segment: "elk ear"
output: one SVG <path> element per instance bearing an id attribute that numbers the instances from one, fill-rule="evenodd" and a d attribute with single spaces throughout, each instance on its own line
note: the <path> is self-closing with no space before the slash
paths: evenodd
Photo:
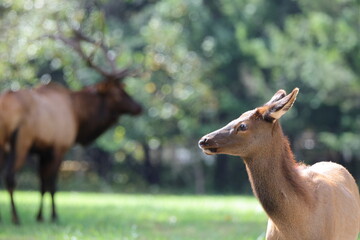
<path id="1" fill-rule="evenodd" d="M 282 90 L 280 90 L 274 95 L 272 99 L 274 98 L 274 101 L 271 100 L 262 107 L 258 108 L 258 112 L 262 115 L 263 119 L 270 122 L 274 122 L 287 112 L 292 106 L 296 99 L 297 93 L 298 95 L 299 89 L 295 88 L 291 93 L 281 98 L 278 97 L 282 95 L 282 94 L 276 95 L 281 91 L 286 92 Z"/>
<path id="2" fill-rule="evenodd" d="M 269 101 L 264 105 L 269 105 L 285 97 L 286 95 L 286 91 L 282 89 L 281 89 L 279 90 L 278 90 L 270 100 L 271 101 Z"/>

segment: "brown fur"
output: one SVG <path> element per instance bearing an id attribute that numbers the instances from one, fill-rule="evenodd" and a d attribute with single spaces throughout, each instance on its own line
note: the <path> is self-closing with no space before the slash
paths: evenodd
<path id="1" fill-rule="evenodd" d="M 6 185 L 11 197 L 13 223 L 20 223 L 18 218 L 13 198 L 13 192 L 15 188 L 15 174 L 24 164 L 29 152 L 37 153 L 40 157 L 39 166 L 39 172 L 41 183 L 41 189 L 42 197 L 47 190 L 51 193 L 53 201 L 52 216 L 53 221 L 57 218 L 54 201 L 56 176 L 64 154 L 76 142 L 83 144 L 89 144 L 114 123 L 121 114 L 138 114 L 142 108 L 126 94 L 118 81 L 104 81 L 79 91 L 71 91 L 57 84 L 51 84 L 32 89 L 21 90 L 16 92 L 8 91 L 0 96 L 0 149 L 2 153 L 6 153 L 9 157 L 6 175 Z M 38 216 L 38 220 L 42 221 L 42 199 Z"/>
<path id="2" fill-rule="evenodd" d="M 359 191 L 354 179 L 345 168 L 337 164 L 329 162 L 323 162 L 310 166 L 296 163 L 287 138 L 283 134 L 279 122 L 279 118 L 290 109 L 296 98 L 298 89 L 295 90 L 287 96 L 283 90 L 279 90 L 270 101 L 263 106 L 245 113 L 222 128 L 206 135 L 199 141 L 199 145 L 206 154 L 227 154 L 239 156 L 244 159 L 246 167 L 254 193 L 261 203 L 269 218 L 266 239 L 287 240 L 356 240 L 360 231 L 360 198 Z M 236 130 L 240 124 L 245 124 L 249 127 L 245 131 Z"/>

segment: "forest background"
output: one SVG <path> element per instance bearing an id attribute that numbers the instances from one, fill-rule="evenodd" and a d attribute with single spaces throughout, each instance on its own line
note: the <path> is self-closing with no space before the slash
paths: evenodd
<path id="1" fill-rule="evenodd" d="M 88 1 L 40 0 L 0 0 L 0 89 L 4 91 L 30 87 L 55 81 L 75 90 L 102 80 L 93 70 L 91 70 L 69 47 L 43 36 L 56 33 L 60 27 L 66 33 L 71 26 L 77 28 L 95 39 L 103 39 L 112 48 L 119 67 L 129 67 L 138 71 L 138 75 L 125 79 L 126 89 L 144 108 L 142 115 L 137 117 L 123 116 L 115 126 L 88 148 L 74 147 L 68 154 L 63 164 L 60 179 L 60 190 L 122 192 L 227 193 L 251 193 L 244 165 L 240 159 L 222 155 L 216 156 L 206 156 L 198 149 L 197 142 L 201 136 L 222 126 L 245 111 L 265 103 L 280 87 L 289 92 L 296 87 L 300 87 L 300 93 L 294 106 L 282 121 L 285 134 L 289 137 L 297 160 L 310 164 L 323 160 L 341 163 L 360 181 L 360 15 L 359 2 L 355 0 L 220 0 L 92 0 Z M 38 189 L 35 169 L 36 159 L 29 159 L 27 167 L 19 175 L 19 189 Z M 96 56 L 95 60 L 102 63 L 101 56 Z M 92 46 L 83 46 L 90 51 Z"/>

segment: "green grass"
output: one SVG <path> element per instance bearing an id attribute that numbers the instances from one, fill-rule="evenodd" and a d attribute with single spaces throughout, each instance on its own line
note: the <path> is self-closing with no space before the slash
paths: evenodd
<path id="1" fill-rule="evenodd" d="M 56 224 L 49 223 L 50 198 L 46 197 L 45 213 L 46 222 L 40 224 L 35 221 L 35 216 L 38 209 L 39 197 L 38 192 L 16 192 L 15 198 L 22 224 L 18 227 L 11 224 L 10 219 L 10 209 L 9 199 L 6 192 L 2 191 L 0 195 L 0 209 L 1 213 L 0 234 L 0 240 L 83 240 L 166 240 L 216 240 L 263 239 L 266 223 L 266 217 L 256 199 L 252 197 L 236 196 L 194 196 L 115 194 L 83 193 L 59 192 L 56 197 L 60 222 Z"/>

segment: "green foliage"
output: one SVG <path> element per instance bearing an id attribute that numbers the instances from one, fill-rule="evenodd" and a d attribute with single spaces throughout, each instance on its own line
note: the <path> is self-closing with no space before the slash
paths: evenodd
<path id="1" fill-rule="evenodd" d="M 139 75 L 125 80 L 127 92 L 143 104 L 144 111 L 141 117 L 122 117 L 120 126 L 116 126 L 97 141 L 98 146 L 115 153 L 119 162 L 128 157 L 142 163 L 150 159 L 160 165 L 169 165 L 173 172 L 162 172 L 163 179 L 169 179 L 176 171 L 181 180 L 192 186 L 200 163 L 202 171 L 210 169 L 202 178 L 207 179 L 216 176 L 218 160 L 200 155 L 196 142 L 202 135 L 215 129 L 236 117 L 241 113 L 265 102 L 280 87 L 290 92 L 295 86 L 301 88 L 298 100 L 284 122 L 285 129 L 292 141 L 298 143 L 297 154 L 303 155 L 310 150 L 315 151 L 309 162 L 313 162 L 323 154 L 325 147 L 339 154 L 343 160 L 359 161 L 358 138 L 360 131 L 360 50 L 358 5 L 355 0 L 337 1 L 315 1 L 307 0 L 291 1 L 277 0 L 215 1 L 185 0 L 131 1 L 81 1 L 5 0 L 0 3 L 1 20 L 0 29 L 0 89 L 14 89 L 52 80 L 66 82 L 72 90 L 102 80 L 95 72 L 86 67 L 84 62 L 67 47 L 43 36 L 58 33 L 59 27 L 65 35 L 69 33 L 69 26 L 75 27 L 98 40 L 103 39 L 117 56 L 118 67 L 130 67 L 138 70 Z M 232 169 L 244 169 L 239 161 L 230 161 L 221 175 L 228 175 Z M 304 131 L 312 133 L 313 149 L 304 148 Z M 94 60 L 100 64 L 106 62 L 97 51 Z M 175 149 L 189 149 L 187 153 L 179 156 Z M 93 47 L 85 44 L 84 48 L 89 53 L 93 51 Z M 190 177 L 180 171 L 191 168 Z"/>

